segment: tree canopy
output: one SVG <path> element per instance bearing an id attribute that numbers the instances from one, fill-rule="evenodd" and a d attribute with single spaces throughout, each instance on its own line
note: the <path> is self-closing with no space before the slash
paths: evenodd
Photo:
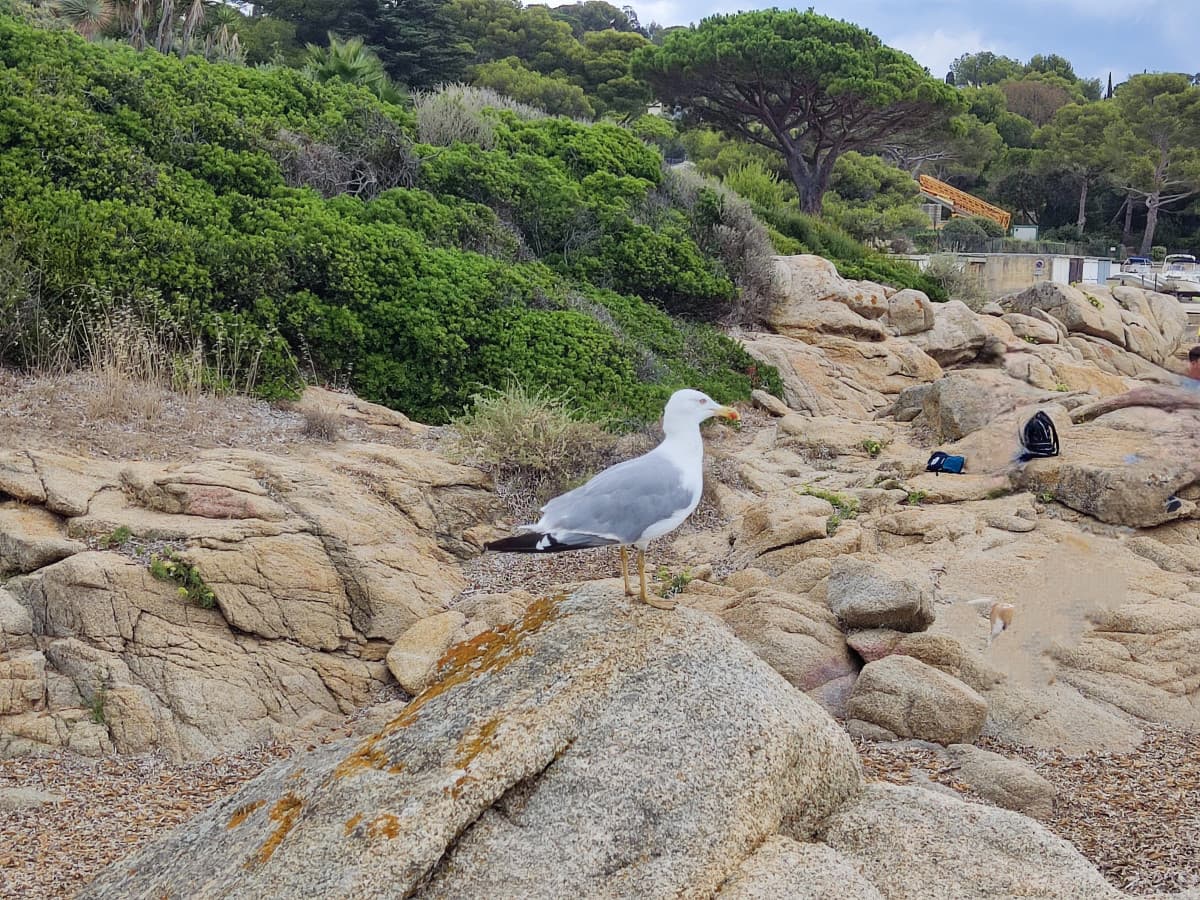
<path id="1" fill-rule="evenodd" d="M 1200 86 L 1194 85 L 1186 75 L 1178 74 L 1136 75 L 1117 90 L 1113 98 L 1130 131 L 1135 144 L 1134 151 L 1126 156 L 1125 181 L 1128 189 L 1143 198 L 1147 211 L 1147 219 L 1141 249 L 1143 256 L 1150 253 L 1160 209 L 1200 193 Z"/>
<path id="2" fill-rule="evenodd" d="M 634 58 L 634 72 L 649 82 L 660 97 L 682 104 L 700 121 L 710 122 L 726 132 L 781 152 L 805 212 L 818 213 L 839 156 L 850 150 L 869 151 L 898 130 L 942 121 L 960 108 L 954 89 L 929 76 L 912 58 L 883 44 L 869 31 L 816 13 L 772 10 L 708 17 L 698 27 L 674 31 L 665 37 L 661 46 L 642 49 Z"/>

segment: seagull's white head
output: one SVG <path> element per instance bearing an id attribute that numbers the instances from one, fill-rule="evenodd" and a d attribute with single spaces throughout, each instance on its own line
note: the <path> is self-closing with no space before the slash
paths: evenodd
<path id="1" fill-rule="evenodd" d="M 676 392 L 671 396 L 665 408 L 663 419 L 664 434 L 669 435 L 687 428 L 694 428 L 707 419 L 714 416 L 725 418 L 736 421 L 740 418 L 738 412 L 731 407 L 719 404 L 701 391 L 685 389 Z"/>

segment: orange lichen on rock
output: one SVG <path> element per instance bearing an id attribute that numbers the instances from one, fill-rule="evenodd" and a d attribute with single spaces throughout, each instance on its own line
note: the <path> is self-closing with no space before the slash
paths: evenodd
<path id="1" fill-rule="evenodd" d="M 339 778 L 371 769 L 396 773 L 403 769 L 400 765 L 391 763 L 387 753 L 379 744 L 388 736 L 413 723 L 419 711 L 431 700 L 481 674 L 500 671 L 529 652 L 521 644 L 525 637 L 536 632 L 554 616 L 557 606 L 566 596 L 562 595 L 552 598 L 544 598 L 533 603 L 518 622 L 497 627 L 451 647 L 437 663 L 438 679 L 408 704 L 399 715 L 370 737 L 336 767 L 332 777 Z M 494 725 L 485 738 L 489 742 L 495 729 Z"/>
<path id="2" fill-rule="evenodd" d="M 367 825 L 366 830 L 367 835 L 372 838 L 384 837 L 388 839 L 394 839 L 399 832 L 399 820 L 395 815 L 388 813 L 381 813 Z"/>
<path id="3" fill-rule="evenodd" d="M 347 836 L 351 835 L 363 818 L 362 813 L 356 814 L 347 821 L 344 826 L 344 834 Z"/>
<path id="4" fill-rule="evenodd" d="M 493 745 L 494 741 L 494 736 L 501 722 L 494 718 L 485 722 L 470 736 L 464 735 L 459 742 L 454 763 L 456 767 L 466 768 L 479 754 Z"/>
<path id="5" fill-rule="evenodd" d="M 303 806 L 303 800 L 289 792 L 276 802 L 269 812 L 269 818 L 278 824 L 257 852 L 250 857 L 245 864 L 246 868 L 264 864 L 268 861 L 294 826 Z"/>
<path id="6" fill-rule="evenodd" d="M 368 738 L 364 743 L 343 760 L 335 769 L 333 774 L 336 779 L 361 771 L 369 769 L 388 772 L 392 774 L 397 774 L 403 770 L 403 765 L 391 763 L 385 750 L 379 744 L 384 736 L 382 732 Z"/>
<path id="7" fill-rule="evenodd" d="M 243 805 L 235 809 L 227 825 L 227 829 L 232 829 L 237 827 L 243 823 L 254 811 L 266 804 L 266 800 L 258 800 Z"/>

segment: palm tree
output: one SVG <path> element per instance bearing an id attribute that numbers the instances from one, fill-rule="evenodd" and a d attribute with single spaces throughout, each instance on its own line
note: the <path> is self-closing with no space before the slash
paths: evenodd
<path id="1" fill-rule="evenodd" d="M 364 45 L 362 37 L 349 38 L 343 41 L 330 31 L 328 47 L 321 47 L 308 43 L 304 71 L 313 79 L 322 82 L 336 79 L 365 87 L 382 100 L 395 103 L 400 102 L 403 96 L 391 82 L 378 56 Z"/>
<path id="2" fill-rule="evenodd" d="M 57 0 L 54 6 L 55 15 L 66 21 L 80 34 L 90 40 L 94 40 L 111 21 L 114 14 L 114 8 L 111 0 Z"/>

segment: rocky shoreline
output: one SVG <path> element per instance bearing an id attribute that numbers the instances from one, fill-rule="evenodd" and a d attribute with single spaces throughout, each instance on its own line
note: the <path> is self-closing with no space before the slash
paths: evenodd
<path id="1" fill-rule="evenodd" d="M 427 747 L 460 746 L 418 781 L 372 784 L 374 816 L 393 816 L 416 796 L 460 838 L 426 848 L 389 874 L 430 895 L 483 889 L 489 875 L 467 860 L 511 852 L 501 818 L 524 815 L 505 798 L 522 782 L 558 835 L 621 833 L 574 820 L 566 804 L 576 782 L 553 766 L 599 765 L 604 749 L 579 742 L 593 716 L 611 732 L 641 714 L 625 679 L 668 646 L 715 641 L 709 665 L 747 671 L 743 656 L 764 662 L 756 689 L 776 698 L 753 727 L 749 695 L 734 713 L 719 694 L 684 716 L 704 677 L 684 689 L 665 668 L 644 723 L 704 721 L 731 740 L 662 769 L 702 784 L 748 740 L 794 761 L 790 773 L 725 770 L 703 796 L 724 802 L 777 805 L 726 840 L 700 816 L 672 837 L 656 825 L 642 842 L 675 861 L 667 870 L 612 849 L 644 896 L 679 890 L 733 897 L 808 874 L 863 885 L 859 896 L 978 896 L 1034 884 L 1039 896 L 1140 894 L 1196 886 L 1196 826 L 1185 817 L 1199 773 L 1179 762 L 1200 727 L 1200 459 L 1196 410 L 1129 407 L 1075 422 L 1071 413 L 1144 384 L 1172 384 L 1187 320 L 1173 299 L 1135 289 L 1043 284 L 979 311 L 840 277 L 816 256 L 779 259 L 784 295 L 763 332 L 741 336 L 749 351 L 780 369 L 786 389 L 738 432 L 709 430 L 710 473 L 701 517 L 652 550 L 687 611 L 674 621 L 612 600 L 612 559 L 605 552 L 499 566 L 478 553 L 508 515 L 484 472 L 443 459 L 434 432 L 344 395 L 312 394 L 344 423 L 347 440 L 312 442 L 278 419 L 246 431 L 279 439 L 166 453 L 156 460 L 90 456 L 44 439 L 10 407 L 18 438 L 0 450 L 0 757 L 0 776 L 14 781 L 37 771 L 36 758 L 154 754 L 168 769 L 214 758 L 262 760 L 263 746 L 296 748 L 297 786 L 285 789 L 287 762 L 239 789 L 247 829 L 230 829 L 215 806 L 168 839 L 182 848 L 208 834 L 201 867 L 235 859 L 288 824 L 276 846 L 292 877 L 304 877 L 306 858 L 361 859 L 347 871 L 371 870 L 366 848 L 393 828 L 366 817 L 338 838 L 324 824 L 368 798 L 329 775 L 356 758 L 412 770 L 407 730 L 337 731 L 390 684 L 420 695 L 405 711 Z M 544 706 L 559 688 L 525 666 L 551 634 L 573 650 L 555 666 L 588 659 L 632 618 L 642 624 L 621 639 L 645 655 L 596 664 L 625 674 Z M 110 869 L 90 894 L 117 897 L 186 877 L 170 841 L 142 851 L 137 885 Z M 964 862 L 958 871 L 893 871 L 891 836 L 919 826 L 922 842 Z M 1060 456 L 1015 465 L 1018 427 L 1037 409 L 1052 417 L 1063 443 Z M 512 730 L 522 697 L 539 696 L 546 744 L 536 752 Z M 151 552 L 203 577 L 214 605 L 193 602 L 184 577 L 155 578 L 145 564 Z M 1023 850 L 988 872 L 974 858 L 991 827 Z M 985 598 L 1013 604 L 1012 625 L 988 647 Z M 521 677 L 460 667 L 510 646 Z M 925 473 L 934 448 L 965 457 L 964 475 Z M 816 791 L 829 802 L 802 828 L 790 803 Z M 1172 830 L 1119 828 L 1157 809 L 1180 819 Z M 811 751 L 850 767 L 842 781 L 806 768 Z M 535 612 L 556 592 L 580 633 Z M 187 816 L 253 770 L 239 762 L 231 780 L 185 804 Z M 670 740 L 636 759 L 639 772 L 680 751 Z M 580 862 L 560 887 L 586 891 L 595 872 Z M 262 862 L 262 885 L 283 886 L 274 848 Z M 632 757 L 603 780 L 615 792 L 631 776 Z M 313 734 L 341 735 L 336 747 L 305 751 Z M 487 766 L 460 751 L 474 728 Z M 454 783 L 494 785 L 459 802 Z M 11 855 L 0 866 L 24 873 L 30 859 Z M 429 778 L 449 784 L 446 801 L 429 794 Z M 1036 818 L 1084 852 L 1083 857 L 1034 823 Z M 476 709 L 456 732 L 452 710 Z M 28 823 L 27 813 L 0 813 L 0 822 Z M 1173 778 L 1158 784 L 1151 773 L 1169 763 Z M 957 793 L 988 803 L 962 808 Z"/>

